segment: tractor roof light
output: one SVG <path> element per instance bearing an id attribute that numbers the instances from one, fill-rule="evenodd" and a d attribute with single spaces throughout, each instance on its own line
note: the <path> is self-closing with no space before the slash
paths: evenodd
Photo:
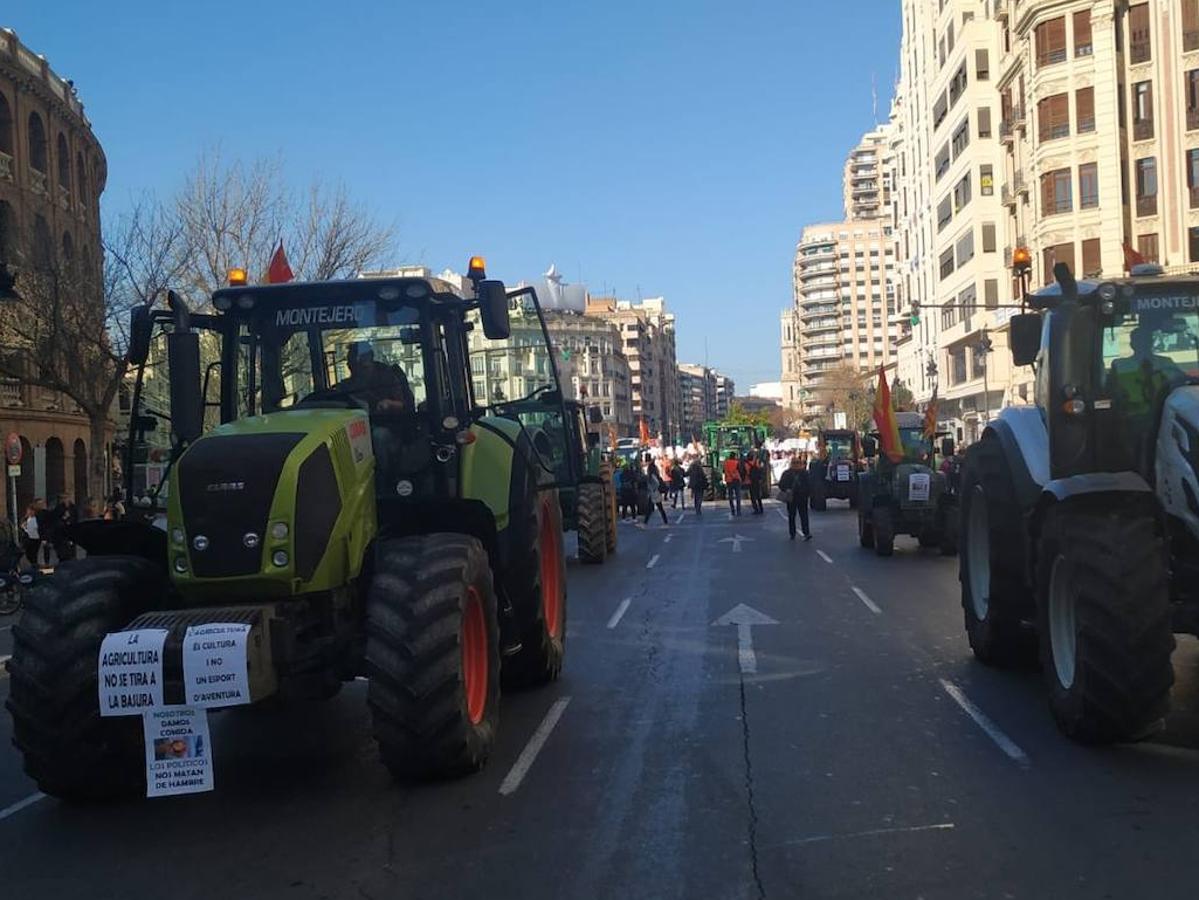
<path id="1" fill-rule="evenodd" d="M 244 286 L 248 284 L 248 274 L 245 268 L 236 267 L 228 269 L 227 278 L 229 286 Z"/>
<path id="2" fill-rule="evenodd" d="M 487 277 L 485 272 L 486 266 L 485 259 L 481 256 L 472 256 L 469 261 L 468 268 L 468 277 L 481 279 Z"/>
<path id="3" fill-rule="evenodd" d="M 1017 247 L 1013 250 L 1012 257 L 1012 269 L 1019 273 L 1031 269 L 1032 259 L 1030 251 L 1025 247 Z"/>

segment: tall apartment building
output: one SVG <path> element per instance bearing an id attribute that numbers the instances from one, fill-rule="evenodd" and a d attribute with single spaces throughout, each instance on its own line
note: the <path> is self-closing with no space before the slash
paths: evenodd
<path id="1" fill-rule="evenodd" d="M 717 371 L 713 370 L 715 389 L 714 418 L 718 420 L 726 418 L 729 414 L 735 395 L 735 383 L 732 378 Z"/>
<path id="2" fill-rule="evenodd" d="M 677 440 L 681 417 L 675 343 L 675 317 L 667 311 L 664 298 L 650 298 L 636 304 L 611 297 L 588 297 L 585 314 L 613 323 L 619 333 L 622 352 L 629 362 L 632 415 L 635 427 L 643 418 L 651 434 L 663 436 L 669 443 Z"/>
<path id="3" fill-rule="evenodd" d="M 854 220 L 878 218 L 889 214 L 890 198 L 892 187 L 892 171 L 891 124 L 887 122 L 864 135 L 860 143 L 850 151 L 843 171 L 843 195 L 845 214 L 848 219 Z"/>
<path id="4" fill-rule="evenodd" d="M 716 418 L 716 371 L 706 366 L 694 364 L 679 363 L 678 370 L 681 417 L 682 442 L 699 439 L 702 435 L 702 427 L 705 422 Z"/>
<path id="5" fill-rule="evenodd" d="M 1199 268 L 1199 0 L 1154 0 L 1132 4 L 1112 0 L 1028 0 L 1021 3 L 998 3 L 997 15 L 1002 31 L 998 78 L 1002 107 L 1001 136 L 1006 151 L 1003 200 L 1008 209 L 1008 246 L 1028 248 L 1032 258 L 1031 287 L 1051 282 L 1054 262 L 1065 261 L 1080 275 L 1117 277 L 1123 273 L 1125 244 L 1174 273 Z M 1011 389 L 1015 400 L 1028 396 L 1031 371 L 1020 370 Z"/>
<path id="6" fill-rule="evenodd" d="M 964 440 L 972 440 L 1003 405 L 1011 367 L 1005 327 L 1011 311 L 998 308 L 1011 302 L 1011 283 L 1003 252 L 1006 217 L 1000 183 L 1004 165 L 997 80 L 1001 30 L 991 4 L 968 0 L 902 0 L 901 72 L 893 113 L 897 134 L 892 214 L 895 227 L 900 319 L 908 318 L 897 342 L 897 374 L 911 387 L 917 400 L 927 400 L 937 386 L 941 424 L 956 428 Z M 989 337 L 992 353 L 983 351 L 983 336 Z"/>

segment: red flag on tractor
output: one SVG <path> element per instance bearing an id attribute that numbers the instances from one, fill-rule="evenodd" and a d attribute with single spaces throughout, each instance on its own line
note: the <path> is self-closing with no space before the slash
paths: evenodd
<path id="1" fill-rule="evenodd" d="M 879 379 L 873 409 L 873 419 L 880 435 L 880 447 L 891 461 L 897 463 L 902 460 L 903 454 L 895 413 L 892 407 L 891 393 L 882 365 L 879 369 Z"/>
<path id="2" fill-rule="evenodd" d="M 284 250 L 282 239 L 279 244 L 270 261 L 268 268 L 266 280 L 268 284 L 285 283 L 293 280 L 294 274 L 290 266 Z"/>
<path id="3" fill-rule="evenodd" d="M 1124 267 L 1125 271 L 1130 271 L 1134 265 L 1146 264 L 1146 260 L 1144 256 L 1136 250 L 1131 247 L 1126 241 L 1123 245 Z"/>
<path id="4" fill-rule="evenodd" d="M 937 427 L 938 415 L 938 399 L 937 394 L 938 388 L 935 384 L 932 396 L 925 410 L 923 424 L 923 434 L 927 439 L 932 440 L 935 436 Z"/>

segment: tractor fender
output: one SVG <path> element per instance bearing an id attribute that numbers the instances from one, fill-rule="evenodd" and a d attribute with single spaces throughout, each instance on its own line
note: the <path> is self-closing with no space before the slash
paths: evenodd
<path id="1" fill-rule="evenodd" d="M 999 442 L 1011 475 L 1019 507 L 1024 510 L 1030 510 L 1038 504 L 1044 488 L 1050 481 L 1048 433 L 1040 410 L 1035 407 L 1008 407 L 986 428 Z"/>

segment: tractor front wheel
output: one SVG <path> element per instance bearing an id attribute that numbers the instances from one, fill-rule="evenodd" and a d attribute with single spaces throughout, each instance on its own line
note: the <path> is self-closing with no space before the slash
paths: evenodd
<path id="1" fill-rule="evenodd" d="M 96 801 L 134 795 L 145 790 L 142 725 L 139 716 L 101 717 L 98 700 L 98 655 L 104 636 L 121 628 L 169 591 L 163 568 L 139 557 L 99 556 L 60 564 L 51 577 L 39 580 L 27 594 L 23 616 L 13 630 L 14 645 L 9 667 L 11 686 L 7 705 L 13 716 L 14 742 L 23 754 L 25 770 L 43 792 L 70 801 Z"/>
<path id="2" fill-rule="evenodd" d="M 557 679 L 563 665 L 566 628 L 566 577 L 561 537 L 560 513 L 555 491 L 540 491 L 535 498 L 535 521 L 531 531 L 533 542 L 518 571 L 519 582 L 513 590 L 517 616 L 525 623 L 522 633 L 520 650 L 504 661 L 505 686 L 521 687 L 547 683 Z"/>
<path id="3" fill-rule="evenodd" d="M 893 554 L 895 531 L 895 519 L 894 510 L 888 505 L 881 505 L 873 507 L 872 518 L 874 536 L 874 547 L 878 556 L 888 557 Z"/>
<path id="4" fill-rule="evenodd" d="M 579 558 L 581 562 L 595 564 L 604 563 L 607 550 L 607 509 L 608 505 L 603 484 L 598 482 L 586 482 L 578 485 L 576 499 L 576 510 Z"/>
<path id="5" fill-rule="evenodd" d="M 435 533 L 426 536 L 382 539 L 376 547 L 375 572 L 367 592 L 366 669 L 369 681 L 368 698 L 374 733 L 384 764 L 395 777 L 407 780 L 458 776 L 476 771 L 484 765 L 493 745 L 498 724 L 499 668 L 497 605 L 488 554 L 478 539 L 461 534 Z"/>

